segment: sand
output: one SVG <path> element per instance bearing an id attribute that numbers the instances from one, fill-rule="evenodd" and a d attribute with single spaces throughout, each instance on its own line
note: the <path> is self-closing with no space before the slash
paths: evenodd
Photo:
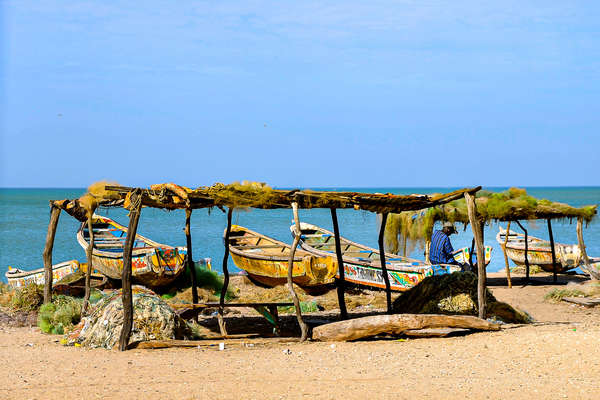
<path id="1" fill-rule="evenodd" d="M 590 399 L 600 397 L 600 308 L 586 308 L 565 303 L 553 304 L 544 301 L 544 296 L 553 286 L 540 284 L 533 286 L 508 288 L 500 286 L 490 287 L 497 298 L 528 311 L 539 322 L 526 326 L 510 326 L 498 332 L 486 332 L 447 338 L 392 339 L 349 343 L 265 343 L 264 339 L 255 340 L 252 347 L 226 343 L 224 352 L 217 347 L 150 350 L 135 349 L 126 352 L 61 346 L 58 336 L 41 334 L 37 328 L 16 328 L 6 324 L 0 324 L 0 356 L 4 365 L 0 380 L 0 398 L 42 398 L 46 399 L 97 398 L 139 399 L 144 398 L 176 399 L 200 398 L 223 399 L 365 399 L 402 399 L 406 398 L 445 399 L 483 398 Z M 491 285 L 502 283 L 502 279 L 491 278 Z M 561 282 L 580 279 L 562 277 Z"/>

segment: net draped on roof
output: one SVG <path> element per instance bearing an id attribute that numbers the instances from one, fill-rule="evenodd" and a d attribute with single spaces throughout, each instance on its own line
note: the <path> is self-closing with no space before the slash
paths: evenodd
<path id="1" fill-rule="evenodd" d="M 423 209 L 440 205 L 463 197 L 465 193 L 475 194 L 481 187 L 460 189 L 446 194 L 426 195 L 417 194 L 407 195 L 398 195 L 373 193 L 274 189 L 262 183 L 235 183 L 228 185 L 218 183 L 212 186 L 193 189 L 171 183 L 150 186 L 150 188 L 134 188 L 107 184 L 103 185 L 93 184 L 85 195 L 78 199 L 53 201 L 52 205 L 66 211 L 80 221 L 85 221 L 88 215 L 97 207 L 122 207 L 130 209 L 139 202 L 143 206 L 170 210 L 183 209 L 209 208 L 214 207 L 275 209 L 276 208 L 290 208 L 295 201 L 299 208 L 307 209 L 314 208 L 351 208 L 381 213 L 389 213 Z"/>
<path id="2" fill-rule="evenodd" d="M 554 202 L 544 199 L 537 199 L 527 194 L 525 189 L 511 188 L 503 192 L 479 191 L 476 195 L 476 200 L 478 218 L 483 222 L 549 219 L 576 219 L 581 218 L 587 223 L 591 222 L 597 214 L 597 205 L 574 207 L 564 203 Z M 412 249 L 418 244 L 424 244 L 431 236 L 436 221 L 443 221 L 463 223 L 466 227 L 469 221 L 465 199 L 455 199 L 455 200 L 420 211 L 407 211 L 389 216 L 385 234 L 386 249 L 397 253 L 401 242 L 405 240 L 409 243 L 407 248 Z"/>

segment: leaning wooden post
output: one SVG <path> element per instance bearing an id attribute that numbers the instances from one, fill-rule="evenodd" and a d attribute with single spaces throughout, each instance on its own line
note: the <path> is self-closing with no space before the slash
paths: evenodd
<path id="1" fill-rule="evenodd" d="M 52 263 L 52 258 L 53 246 L 58 222 L 61 210 L 60 208 L 54 206 L 52 202 L 50 202 L 51 212 L 43 256 L 45 275 L 44 298 L 44 303 L 48 303 L 52 301 L 52 286 L 53 282 Z"/>
<path id="2" fill-rule="evenodd" d="M 89 243 L 86 252 L 87 264 L 85 280 L 85 292 L 83 304 L 82 309 L 82 314 L 85 314 L 87 312 L 89 305 L 89 301 L 91 289 L 91 274 L 93 267 L 93 260 L 92 262 L 93 254 L 94 241 L 93 224 L 93 211 L 88 213 L 87 223 L 89 235 Z"/>
<path id="3" fill-rule="evenodd" d="M 225 250 L 223 259 L 222 268 L 224 277 L 222 290 L 221 291 L 219 304 L 220 306 L 218 312 L 218 322 L 221 335 L 225 338 L 227 335 L 226 325 L 223 317 L 224 309 L 225 297 L 228 289 L 229 281 L 228 261 L 229 255 L 229 240 L 231 229 L 232 214 L 233 208 L 229 206 L 227 216 L 227 226 L 224 241 Z"/>
<path id="4" fill-rule="evenodd" d="M 485 254 L 483 242 L 483 237 L 482 226 L 477 217 L 477 211 L 474 196 L 469 193 L 465 192 L 464 196 L 466 201 L 469 219 L 476 244 L 477 250 L 478 283 L 478 298 L 479 318 L 485 318 L 486 312 L 485 313 L 486 305 L 486 277 Z"/>
<path id="5" fill-rule="evenodd" d="M 504 253 L 505 268 L 507 279 L 509 289 L 510 288 L 512 288 L 512 283 L 510 275 L 510 270 L 508 258 L 506 250 L 510 229 L 511 221 L 508 221 L 506 231 L 505 240 L 503 246 L 502 244 L 503 255 Z"/>
<path id="6" fill-rule="evenodd" d="M 292 202 L 292 208 L 295 225 L 295 233 L 293 243 L 291 247 L 288 262 L 287 284 L 295 307 L 297 320 L 301 330 L 301 341 L 305 341 L 308 334 L 308 327 L 302 318 L 300 302 L 293 286 L 293 268 L 295 253 L 301 237 L 300 223 L 298 211 L 298 206 L 297 202 Z"/>
<path id="7" fill-rule="evenodd" d="M 132 253 L 135 242 L 136 233 L 141 210 L 141 195 L 136 190 L 130 194 L 131 206 L 129 216 L 129 221 L 123 254 L 122 289 L 123 317 L 123 324 L 119 342 L 119 350 L 123 351 L 127 349 L 133 323 L 132 281 L 131 283 L 132 267 Z"/>
<path id="8" fill-rule="evenodd" d="M 578 217 L 577 224 L 577 231 L 578 243 L 582 257 L 583 261 L 582 268 L 589 274 L 591 278 L 596 280 L 600 280 L 600 272 L 591 267 L 589 258 L 588 258 L 583 238 L 582 231 L 583 220 L 582 217 Z"/>
<path id="9" fill-rule="evenodd" d="M 334 232 L 336 254 L 338 266 L 338 272 L 339 278 L 337 281 L 337 289 L 338 301 L 340 309 L 340 318 L 344 320 L 348 318 L 347 310 L 345 302 L 345 275 L 343 257 L 341 250 L 341 245 L 340 241 L 339 228 L 337 217 L 337 212 L 335 208 L 330 208 L 331 213 L 332 221 Z"/>
<path id="10" fill-rule="evenodd" d="M 192 302 L 197 305 L 198 302 L 198 296 L 195 269 L 192 252 L 192 245 L 190 228 L 190 224 L 192 209 L 186 208 L 185 230 L 186 240 L 186 257 L 188 270 L 190 271 L 192 288 Z M 198 320 L 198 314 L 196 314 L 196 320 Z"/>
<path id="11" fill-rule="evenodd" d="M 528 257 L 528 232 L 518 220 L 516 222 L 523 231 L 525 235 L 525 247 L 524 260 L 526 268 L 526 282 L 530 282 L 530 267 Z"/>
<path id="12" fill-rule="evenodd" d="M 557 281 L 557 262 L 555 250 L 555 245 L 553 237 L 553 233 L 551 223 L 551 218 L 547 219 L 547 223 L 551 248 L 552 255 L 553 269 L 553 282 L 556 283 Z"/>
<path id="13" fill-rule="evenodd" d="M 382 273 L 384 280 L 386 293 L 387 311 L 388 314 L 392 314 L 391 288 L 385 257 L 384 238 L 385 229 L 388 215 L 387 213 L 382 213 L 382 217 L 379 235 L 378 240 L 380 255 L 380 261 Z"/>

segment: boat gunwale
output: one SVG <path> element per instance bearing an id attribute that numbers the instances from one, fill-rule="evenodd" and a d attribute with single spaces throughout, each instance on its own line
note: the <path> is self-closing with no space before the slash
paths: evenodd
<path id="1" fill-rule="evenodd" d="M 334 233 L 312 224 L 305 222 L 300 222 L 300 229 L 301 233 L 300 242 L 300 246 L 306 251 L 310 253 L 324 257 L 333 257 L 336 252 L 328 252 L 314 248 L 314 247 L 306 243 L 302 237 L 302 226 L 305 225 L 317 231 L 321 231 L 334 237 Z M 381 264 L 379 261 L 379 266 L 373 264 L 373 261 L 377 261 L 379 260 L 363 261 L 355 257 L 341 255 L 344 263 L 352 264 L 381 269 Z M 340 236 L 340 246 L 348 244 L 379 254 L 379 250 L 370 247 L 350 240 Z M 418 260 L 387 253 L 385 253 L 386 258 L 389 257 L 393 259 L 401 258 L 405 262 L 418 262 L 420 265 L 427 266 L 423 261 Z M 388 259 L 385 264 L 389 264 L 387 270 L 393 270 L 394 263 Z M 291 234 L 295 237 L 296 233 L 294 228 L 296 224 L 292 224 L 290 227 Z"/>
<path id="2" fill-rule="evenodd" d="M 283 256 L 279 257 L 275 255 L 271 256 L 259 253 L 250 253 L 246 250 L 236 248 L 231 244 L 231 240 L 241 238 L 247 235 L 245 235 L 234 237 L 230 236 L 228 246 L 230 252 L 241 257 L 265 261 L 274 261 L 289 262 L 289 255 L 284 257 Z M 238 225 L 232 225 L 232 230 L 236 228 L 235 232 L 248 232 L 254 235 L 250 237 L 260 238 L 271 242 L 284 248 L 289 248 L 291 251 L 291 246 L 281 241 L 259 233 L 245 227 Z M 308 253 L 304 256 L 298 256 L 298 248 L 294 258 L 294 262 L 303 262 L 306 256 L 314 257 L 314 255 L 305 250 L 301 253 Z M 242 228 L 238 230 L 237 228 Z"/>
<path id="3" fill-rule="evenodd" d="M 157 248 L 171 250 L 175 250 L 187 249 L 182 246 L 172 246 L 156 242 L 139 234 L 136 234 L 136 240 L 140 240 L 154 247 L 132 249 L 132 257 L 147 256 L 151 256 L 155 253 Z M 112 258 L 123 258 L 124 251 L 111 252 L 93 247 L 93 254 L 99 257 Z M 107 223 L 124 232 L 128 232 L 126 228 L 110 218 L 94 214 L 92 225 L 97 220 L 100 222 Z M 85 239 L 83 231 L 87 226 L 87 222 L 82 222 L 77 233 L 77 240 L 81 246 L 86 250 L 89 245 L 89 241 Z M 100 219 L 109 220 L 107 221 L 101 221 Z"/>

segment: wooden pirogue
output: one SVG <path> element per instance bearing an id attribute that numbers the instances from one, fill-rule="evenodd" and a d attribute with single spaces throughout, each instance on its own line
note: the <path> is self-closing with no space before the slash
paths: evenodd
<path id="1" fill-rule="evenodd" d="M 287 283 L 288 265 L 291 250 L 291 246 L 285 243 L 237 225 L 232 225 L 228 244 L 231 256 L 237 267 L 247 272 L 251 280 L 270 287 Z M 337 271 L 337 261 L 328 255 L 316 256 L 299 248 L 295 251 L 292 272 L 293 282 L 306 289 L 318 290 L 325 289 L 334 282 Z"/>
<path id="2" fill-rule="evenodd" d="M 31 283 L 42 285 L 45 283 L 45 272 L 44 268 L 27 271 L 16 268 L 9 267 L 8 271 L 5 274 L 9 285 L 15 288 L 24 287 Z M 80 266 L 78 260 L 71 260 L 52 265 L 52 278 L 53 282 L 57 282 L 64 277 L 71 274 L 79 269 Z"/>
<path id="3" fill-rule="evenodd" d="M 379 251 L 361 244 L 356 243 L 340 236 L 340 242 L 344 266 L 345 280 L 355 284 L 369 287 L 386 288 L 381 267 Z M 412 288 L 428 276 L 443 274 L 460 271 L 460 266 L 443 264 L 428 265 L 421 261 L 386 253 L 386 264 L 390 281 L 390 289 L 396 291 L 403 291 Z M 308 223 L 300 222 L 300 247 L 307 252 L 320 257 L 335 257 L 335 242 L 333 233 L 320 227 Z M 290 229 L 294 237 L 296 228 L 293 224 Z"/>
<path id="4" fill-rule="evenodd" d="M 552 252 L 550 242 L 545 240 L 534 237 L 528 235 L 527 255 L 529 264 L 533 265 L 537 265 L 544 270 L 549 272 L 553 272 Z M 557 272 L 565 272 L 578 266 L 581 262 L 581 253 L 578 245 L 571 245 L 555 243 L 556 256 L 557 262 L 556 268 Z M 508 240 L 506 244 L 506 255 L 517 265 L 525 265 L 525 235 L 511 230 L 508 234 Z M 506 237 L 506 230 L 499 226 L 499 231 L 496 237 L 497 242 L 503 247 Z"/>
<path id="5" fill-rule="evenodd" d="M 136 234 L 132 254 L 132 277 L 134 281 L 150 288 L 165 286 L 171 283 L 183 272 L 185 265 L 186 247 L 175 247 L 158 243 L 142 236 Z M 110 218 L 94 214 L 92 221 L 92 226 L 94 237 L 94 246 L 92 254 L 92 260 L 93 268 L 112 279 L 121 279 L 123 267 L 123 248 L 127 234 L 127 228 L 119 224 Z M 85 250 L 89 244 L 89 234 L 87 223 L 83 222 L 77 233 L 77 240 Z"/>

